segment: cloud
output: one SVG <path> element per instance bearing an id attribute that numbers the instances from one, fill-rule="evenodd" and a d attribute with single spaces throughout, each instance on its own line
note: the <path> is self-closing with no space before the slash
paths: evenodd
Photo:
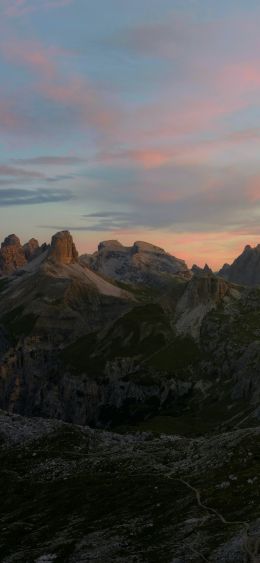
<path id="1" fill-rule="evenodd" d="M 141 229 L 172 233 L 195 232 L 217 232 L 221 229 L 228 231 L 243 229 L 246 225 L 255 227 L 260 211 L 260 174 L 254 174 L 243 168 L 243 164 L 235 167 L 221 166 L 198 164 L 172 165 L 161 168 L 145 169 L 141 168 L 133 174 L 129 174 L 128 169 L 109 168 L 97 171 L 94 175 L 87 176 L 77 188 L 77 196 L 81 203 L 81 208 L 87 210 L 90 206 L 96 210 L 86 214 L 77 221 L 68 225 L 77 230 L 119 232 Z M 84 219 L 85 227 L 81 224 Z"/>
<path id="2" fill-rule="evenodd" d="M 218 154 L 241 147 L 251 147 L 253 143 L 259 143 L 260 139 L 260 128 L 255 127 L 237 131 L 214 138 L 210 138 L 206 140 L 183 141 L 178 143 L 173 143 L 172 148 L 168 145 L 149 148 L 148 143 L 146 148 L 142 148 L 134 149 L 132 148 L 114 151 L 110 150 L 97 154 L 96 161 L 105 165 L 113 165 L 118 164 L 127 166 L 132 163 L 145 169 L 150 169 L 163 167 L 172 164 L 197 164 L 206 163 Z M 157 136 L 155 141 L 158 142 Z"/>
<path id="3" fill-rule="evenodd" d="M 45 10 L 59 8 L 67 6 L 73 2 L 73 0 L 2 0 L 2 6 L 4 14 L 9 17 L 20 17 L 29 13 L 35 12 L 41 10 Z"/>
<path id="4" fill-rule="evenodd" d="M 15 206 L 28 205 L 32 205 L 48 203 L 53 203 L 71 200 L 73 198 L 72 194 L 68 191 L 64 190 L 62 192 L 53 190 L 48 190 L 40 188 L 36 189 L 0 189 L 0 207 Z"/>
<path id="5" fill-rule="evenodd" d="M 12 162 L 19 164 L 28 165 L 37 165 L 58 166 L 63 166 L 76 165 L 85 162 L 84 158 L 80 158 L 75 156 L 38 156 L 40 157 L 35 157 L 20 159 L 12 159 Z"/>
<path id="6" fill-rule="evenodd" d="M 26 178 L 30 179 L 34 178 L 36 179 L 43 178 L 46 176 L 40 172 L 29 170 L 27 170 L 23 168 L 18 168 L 13 166 L 5 165 L 1 165 L 0 163 L 0 176 L 18 178 Z"/>
<path id="7" fill-rule="evenodd" d="M 51 104 L 57 114 L 62 108 L 64 111 L 62 119 L 87 132 L 88 128 L 105 135 L 115 130 L 117 126 L 120 114 L 119 106 L 114 104 L 108 94 L 103 94 L 100 88 L 96 88 L 87 76 L 77 75 L 74 70 L 69 71 L 64 69 L 63 62 L 68 58 L 68 53 L 56 47 L 46 46 L 39 41 L 13 38 L 2 43 L 1 47 L 6 60 L 29 71 L 30 94 L 35 96 L 38 101 L 44 100 Z"/>

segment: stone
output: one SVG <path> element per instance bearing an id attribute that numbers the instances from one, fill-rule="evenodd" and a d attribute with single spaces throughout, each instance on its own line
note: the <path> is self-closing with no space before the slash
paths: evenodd
<path id="1" fill-rule="evenodd" d="M 39 245 L 38 240 L 34 239 L 36 238 L 32 238 L 25 244 L 24 244 L 23 248 L 25 255 L 26 259 L 29 261 L 33 259 L 36 255 L 39 249 Z"/>
<path id="2" fill-rule="evenodd" d="M 16 270 L 23 267 L 27 262 L 26 257 L 19 238 L 14 234 L 10 234 L 4 241 L 1 245 L 0 256 L 0 271 L 2 275 L 10 275 Z"/>
<path id="3" fill-rule="evenodd" d="M 69 231 L 62 231 L 55 234 L 52 238 L 51 244 L 48 257 L 50 259 L 57 263 L 67 265 L 72 264 L 77 262 L 78 258 L 78 253 L 74 244 L 73 239 Z"/>

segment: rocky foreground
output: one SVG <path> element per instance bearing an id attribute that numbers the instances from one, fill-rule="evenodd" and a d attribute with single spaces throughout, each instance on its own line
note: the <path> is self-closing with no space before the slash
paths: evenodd
<path id="1" fill-rule="evenodd" d="M 202 561 L 228 563 L 260 562 L 260 529 L 259 507 L 260 495 L 260 427 L 243 429 L 217 435 L 191 439 L 175 435 L 171 436 L 142 433 L 134 435 L 120 435 L 45 419 L 28 419 L 0 411 L 0 464 L 1 498 L 0 517 L 1 527 L 0 550 L 2 563 L 17 563 L 144 562 L 182 563 Z"/>

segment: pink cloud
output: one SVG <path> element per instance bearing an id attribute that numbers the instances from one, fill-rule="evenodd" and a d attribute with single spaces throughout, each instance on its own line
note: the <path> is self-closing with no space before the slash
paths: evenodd
<path id="1" fill-rule="evenodd" d="M 251 128 L 228 134 L 218 138 L 205 141 L 194 141 L 192 142 L 184 141 L 177 143 L 175 142 L 173 148 L 156 146 L 150 148 L 148 142 L 146 148 L 132 149 L 132 148 L 115 151 L 102 152 L 97 157 L 97 161 L 112 165 L 116 162 L 120 162 L 127 165 L 131 162 L 145 169 L 159 168 L 171 164 L 185 165 L 196 164 L 204 164 L 208 162 L 210 158 L 227 151 L 227 150 L 246 145 L 250 146 L 254 143 L 260 141 L 260 128 Z"/>
<path id="2" fill-rule="evenodd" d="M 260 89 L 260 66 L 258 61 L 256 62 L 249 62 L 230 64 L 223 67 L 220 71 L 218 76 L 219 84 L 222 88 L 226 89 L 228 88 L 237 95 L 243 93 L 248 93 L 253 92 Z"/>
<path id="3" fill-rule="evenodd" d="M 81 127 L 85 128 L 88 126 L 95 128 L 104 133 L 112 129 L 116 131 L 116 125 L 118 121 L 120 113 L 118 107 L 116 109 L 111 100 L 109 100 L 87 79 L 73 73 L 69 74 L 62 69 L 62 59 L 69 54 L 58 48 L 50 46 L 46 47 L 41 43 L 35 40 L 34 41 L 18 40 L 13 40 L 3 44 L 2 50 L 6 58 L 19 66 L 23 66 L 33 72 L 33 91 L 42 97 L 64 106 L 71 112 L 75 112 L 79 119 Z"/>
<path id="4" fill-rule="evenodd" d="M 7 59 L 33 70 L 45 80 L 50 80 L 54 78 L 57 73 L 57 63 L 54 62 L 56 57 L 58 57 L 61 53 L 60 49 L 50 47 L 44 48 L 41 43 L 36 41 L 26 40 L 21 41 L 13 39 L 13 40 L 1 45 L 1 50 Z"/>

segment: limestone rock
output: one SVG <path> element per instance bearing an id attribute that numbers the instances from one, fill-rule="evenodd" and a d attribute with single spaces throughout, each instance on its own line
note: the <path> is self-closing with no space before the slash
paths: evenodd
<path id="1" fill-rule="evenodd" d="M 0 271 L 2 275 L 9 275 L 26 264 L 27 261 L 24 250 L 21 245 L 20 240 L 15 234 L 12 234 L 7 237 L 1 245 L 0 256 Z"/>
<path id="2" fill-rule="evenodd" d="M 39 245 L 38 240 L 34 239 L 36 238 L 31 238 L 26 244 L 24 244 L 23 248 L 25 255 L 26 259 L 29 261 L 33 259 L 36 255 L 39 249 Z"/>
<path id="3" fill-rule="evenodd" d="M 57 263 L 68 265 L 77 262 L 78 258 L 78 253 L 74 244 L 73 239 L 69 231 L 62 231 L 55 234 L 52 238 L 51 244 L 48 257 Z"/>
<path id="4" fill-rule="evenodd" d="M 224 265 L 219 272 L 219 275 L 229 281 L 244 285 L 255 286 L 260 284 L 260 243 L 255 247 L 251 247 L 250 245 L 246 245 L 243 252 L 234 261 L 231 265 L 225 264 Z"/>
<path id="5" fill-rule="evenodd" d="M 164 285 L 170 282 L 172 278 L 176 276 L 189 279 L 191 274 L 185 262 L 169 254 L 159 247 L 153 245 L 146 242 L 138 241 L 134 243 L 132 247 L 123 246 L 120 242 L 113 240 L 101 242 L 98 247 L 98 251 L 91 255 L 85 255 L 81 257 L 81 261 L 95 271 L 107 277 L 120 282 L 153 286 L 159 286 Z"/>
<path id="6" fill-rule="evenodd" d="M 231 295 L 232 291 L 228 283 L 224 280 L 208 273 L 204 271 L 199 275 L 195 275 L 186 287 L 186 289 L 178 303 L 176 309 L 176 317 L 177 321 L 176 326 L 178 332 L 184 334 L 191 334 L 195 340 L 199 338 L 201 323 L 209 311 L 217 307 L 223 300 Z"/>

